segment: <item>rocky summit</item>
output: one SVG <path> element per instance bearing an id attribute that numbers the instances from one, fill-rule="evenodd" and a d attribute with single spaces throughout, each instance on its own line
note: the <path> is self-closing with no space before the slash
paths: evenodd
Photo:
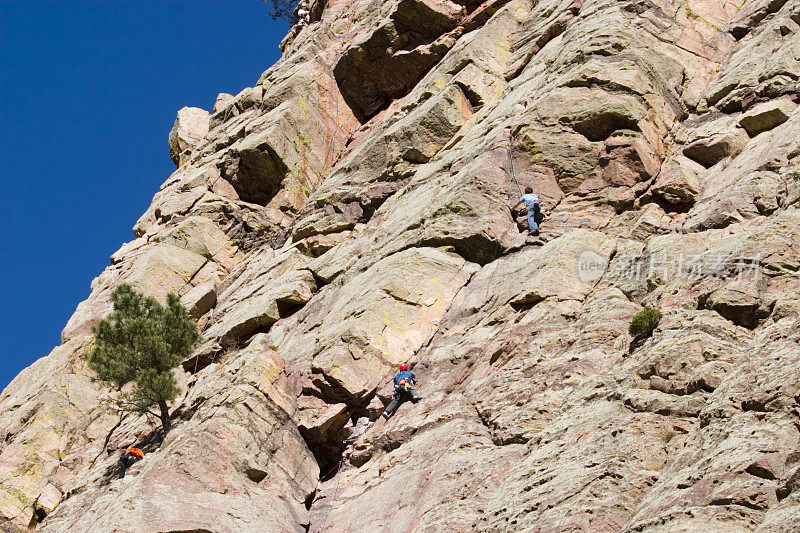
<path id="1" fill-rule="evenodd" d="M 283 57 L 238 95 L 221 94 L 211 110 L 180 109 L 167 145 L 176 167 L 132 230 L 136 238 L 120 247 L 66 325 L 59 346 L 20 374 L 0 395 L 0 529 L 57 532 L 334 532 L 398 531 L 787 532 L 800 529 L 800 0 L 334 0 L 314 0 L 306 18 L 282 41 Z M 110 312 L 109 294 L 122 281 L 161 300 L 175 291 L 198 323 L 204 341 L 176 372 L 183 393 L 172 405 L 172 429 L 163 440 L 153 418 L 118 412 L 109 391 L 96 384 L 82 357 L 94 343 L 90 327 Z M 401 362 L 416 373 L 421 402 L 403 404 L 392 418 L 371 426 L 393 394 L 391 379 Z M 514 206 L 528 186 L 540 197 L 544 216 L 539 237 L 529 236 L 525 212 Z M 631 337 L 630 320 L 647 305 L 663 313 L 653 333 Z M 117 480 L 119 453 L 134 445 L 147 455 Z"/>

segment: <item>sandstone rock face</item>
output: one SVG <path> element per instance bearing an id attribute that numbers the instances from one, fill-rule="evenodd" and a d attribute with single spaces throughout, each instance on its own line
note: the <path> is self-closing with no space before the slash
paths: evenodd
<path id="1" fill-rule="evenodd" d="M 748 133 L 752 136 L 756 135 L 761 132 L 770 130 L 779 125 L 786 122 L 798 105 L 788 98 L 784 97 L 779 99 L 767 101 L 759 104 L 744 114 L 739 120 L 740 125 L 746 129 Z"/>
<path id="2" fill-rule="evenodd" d="M 190 107 L 183 107 L 178 113 L 172 129 L 169 134 L 168 142 L 169 146 L 170 156 L 175 165 L 179 167 L 188 160 L 190 153 L 205 136 L 208 132 L 209 124 L 209 113 L 202 109 Z"/>
<path id="3" fill-rule="evenodd" d="M 387 0 L 311 2 L 311 24 L 294 27 L 282 44 L 283 58 L 237 95 L 220 94 L 211 112 L 182 108 L 168 139 L 176 166 L 134 227 L 135 238 L 116 252 L 62 332 L 62 344 L 21 373 L 0 395 L 0 529 L 64 532 L 295 531 L 795 531 L 800 520 L 800 294 L 800 2 L 796 0 Z M 92 346 L 91 326 L 109 312 L 109 293 L 123 280 L 160 299 L 176 291 L 204 334 L 201 346 L 175 371 L 183 392 L 172 406 L 173 430 L 164 439 L 147 418 L 118 413 L 109 392 L 98 387 L 81 358 Z M 424 400 L 402 405 L 393 418 L 369 426 L 392 396 L 391 376 L 400 361 L 413 366 Z M 512 210 L 527 185 L 539 193 L 545 214 L 540 239 L 527 238 L 524 213 Z M 627 325 L 644 306 L 659 308 L 664 315 L 651 336 L 632 342 Z M 117 480 L 119 451 L 135 444 L 148 455 Z"/>

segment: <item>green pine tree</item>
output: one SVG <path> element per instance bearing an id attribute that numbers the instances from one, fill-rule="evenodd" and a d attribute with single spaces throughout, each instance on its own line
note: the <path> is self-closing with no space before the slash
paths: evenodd
<path id="1" fill-rule="evenodd" d="M 113 312 L 94 327 L 95 345 L 85 358 L 90 368 L 96 372 L 99 381 L 118 390 L 130 383 L 134 383 L 133 389 L 119 397 L 119 402 L 123 409 L 144 414 L 148 413 L 160 418 L 165 436 L 171 427 L 168 404 L 181 392 L 172 371 L 191 353 L 201 340 L 196 325 L 188 316 L 177 295 L 169 293 L 165 307 L 153 298 L 137 292 L 128 284 L 119 284 L 112 293 Z M 159 414 L 152 411 L 153 407 L 159 407 Z"/>

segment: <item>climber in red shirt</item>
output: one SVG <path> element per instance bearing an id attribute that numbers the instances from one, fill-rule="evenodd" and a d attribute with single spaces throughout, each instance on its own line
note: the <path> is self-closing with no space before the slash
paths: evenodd
<path id="1" fill-rule="evenodd" d="M 127 469 L 135 463 L 143 459 L 144 457 L 144 453 L 141 449 L 135 448 L 129 448 L 124 452 L 120 458 L 120 464 L 119 477 L 120 479 L 124 478 Z"/>

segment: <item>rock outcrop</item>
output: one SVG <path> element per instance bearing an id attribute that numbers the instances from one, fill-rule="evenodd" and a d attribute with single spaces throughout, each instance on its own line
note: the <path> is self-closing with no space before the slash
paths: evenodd
<path id="1" fill-rule="evenodd" d="M 800 517 L 800 0 L 320 0 L 311 3 L 311 24 L 296 27 L 282 43 L 283 57 L 249 89 L 219 96 L 211 112 L 184 107 L 169 135 L 169 152 L 177 167 L 134 227 L 135 238 L 116 252 L 62 332 L 62 344 L 20 374 L 0 395 L 0 528 L 59 532 L 182 531 L 795 531 Z M 145 416 L 121 415 L 80 358 L 92 345 L 91 326 L 109 312 L 109 293 L 123 280 L 160 299 L 176 291 L 197 321 L 205 341 L 176 372 L 183 394 L 173 405 L 173 429 L 164 439 Z M 391 397 L 390 377 L 399 362 L 411 364 L 424 399 L 365 431 L 364 417 L 376 418 Z M 527 238 L 524 214 L 511 209 L 527 185 L 539 193 L 545 215 L 540 239 Z M 644 306 L 658 308 L 664 316 L 650 336 L 632 342 L 627 325 Z M 121 481 L 115 477 L 119 451 L 135 443 L 148 453 Z"/>

